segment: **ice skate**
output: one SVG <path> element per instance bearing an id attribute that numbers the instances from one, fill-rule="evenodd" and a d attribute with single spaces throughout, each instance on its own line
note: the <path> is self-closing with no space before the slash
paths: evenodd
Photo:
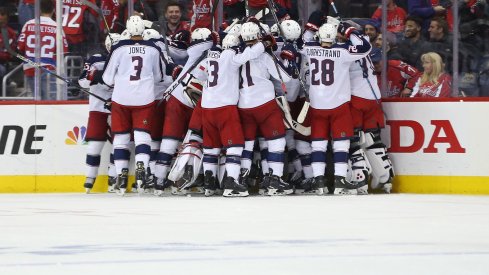
<path id="1" fill-rule="evenodd" d="M 147 171 L 145 177 L 145 193 L 146 193 L 150 194 L 154 192 L 155 184 L 155 180 L 154 174 L 151 173 L 151 170 L 148 166 Z"/>
<path id="2" fill-rule="evenodd" d="M 85 187 L 86 194 L 89 194 L 91 190 L 93 187 L 95 180 L 95 178 L 87 177 L 84 184 L 84 189 Z"/>
<path id="3" fill-rule="evenodd" d="M 117 179 L 118 178 L 114 177 L 109 176 L 108 179 L 108 193 L 115 193 L 116 191 L 116 183 Z"/>
<path id="4" fill-rule="evenodd" d="M 356 195 L 357 193 L 357 188 L 358 186 L 347 181 L 345 177 L 341 176 L 336 176 L 335 174 L 335 180 L 334 184 L 335 188 L 334 193 L 336 195 Z"/>
<path id="5" fill-rule="evenodd" d="M 206 171 L 205 170 L 204 179 L 204 189 L 205 191 L 204 195 L 207 196 L 205 197 L 212 196 L 216 193 L 217 185 L 217 180 L 213 175 L 212 171 L 208 171 L 210 170 Z"/>
<path id="6" fill-rule="evenodd" d="M 227 177 L 224 181 L 224 189 L 223 196 L 226 197 L 247 197 L 249 194 L 246 186 L 240 184 L 232 177 Z"/>
<path id="7" fill-rule="evenodd" d="M 312 183 L 311 189 L 311 193 L 315 192 L 318 195 L 322 195 L 329 192 L 328 191 L 326 185 L 326 180 L 325 176 L 319 176 L 315 177 Z"/>
<path id="8" fill-rule="evenodd" d="M 316 186 L 314 178 L 309 178 L 307 179 L 303 179 L 297 186 L 295 190 L 295 194 L 312 195 L 321 195 L 322 193 L 323 192 L 319 192 L 318 188 Z"/>
<path id="9" fill-rule="evenodd" d="M 298 189 L 300 192 L 301 187 L 301 183 L 304 181 L 304 177 L 302 171 L 296 171 L 291 175 L 289 180 L 289 184 L 293 187 L 294 193 L 298 193 L 297 192 Z"/>
<path id="10" fill-rule="evenodd" d="M 282 180 L 279 176 L 275 175 L 269 175 L 270 179 L 270 186 L 269 184 L 267 195 L 272 196 L 288 195 L 293 193 L 293 188 L 287 183 Z"/>
<path id="11" fill-rule="evenodd" d="M 118 190 L 117 193 L 118 195 L 123 196 L 125 195 L 127 189 L 128 181 L 128 170 L 127 168 L 123 168 L 117 179 L 116 188 Z"/>
<path id="12" fill-rule="evenodd" d="M 138 161 L 136 164 L 135 174 L 137 191 L 140 194 L 144 193 L 144 191 L 146 183 L 146 175 L 145 171 L 144 164 L 142 161 Z"/>

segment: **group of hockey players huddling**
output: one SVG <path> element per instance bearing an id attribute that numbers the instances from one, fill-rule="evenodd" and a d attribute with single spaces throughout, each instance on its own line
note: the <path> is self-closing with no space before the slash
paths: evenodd
<path id="1" fill-rule="evenodd" d="M 253 17 L 233 21 L 231 25 L 219 33 L 203 28 L 196 29 L 191 34 L 185 31 L 168 38 L 151 28 L 151 23 L 133 15 L 128 19 L 125 31 L 121 34 L 108 34 L 105 44 L 109 55 L 95 54 L 87 62 L 78 83 L 108 102 L 90 96 L 90 109 L 87 134 L 88 148 L 86 162 L 89 168 L 84 186 L 88 194 L 94 185 L 101 159 L 101 152 L 109 132 L 112 137 L 113 150 L 109 172 L 109 191 L 124 195 L 130 186 L 128 182 L 130 151 L 135 150 L 135 181 L 132 192 L 149 193 L 160 196 L 168 192 L 178 195 L 197 189 L 207 196 L 221 194 L 226 197 L 247 196 L 256 184 L 261 194 L 270 196 L 296 194 L 368 194 L 368 185 L 389 194 L 392 188 L 393 167 L 380 136 L 380 129 L 384 127 L 384 117 L 379 100 L 380 93 L 370 56 L 379 52 L 373 49 L 367 38 L 348 23 L 329 16 L 320 20 L 309 20 L 303 32 L 298 22 L 285 20 L 270 27 Z M 334 183 L 327 184 L 325 174 L 328 140 L 331 144 L 334 166 Z M 289 165 L 283 166 L 287 157 Z"/>

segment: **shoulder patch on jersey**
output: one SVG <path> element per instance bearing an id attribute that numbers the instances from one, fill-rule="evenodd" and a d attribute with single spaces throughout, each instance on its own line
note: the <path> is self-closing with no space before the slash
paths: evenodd
<path id="1" fill-rule="evenodd" d="M 87 63 L 93 64 L 94 63 L 101 62 L 105 62 L 106 60 L 106 56 L 101 54 L 95 54 L 91 56 L 90 56 L 88 60 L 87 59 Z"/>

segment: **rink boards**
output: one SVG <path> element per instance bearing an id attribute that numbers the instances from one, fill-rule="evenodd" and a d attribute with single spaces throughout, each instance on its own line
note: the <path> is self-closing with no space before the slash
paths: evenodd
<path id="1" fill-rule="evenodd" d="M 489 126 L 485 120 L 489 115 L 489 99 L 446 100 L 442 102 L 433 102 L 418 100 L 414 102 L 392 101 L 383 103 L 387 124 L 382 134 L 394 164 L 396 176 L 394 186 L 395 192 L 415 193 L 489 194 L 489 148 L 488 144 Z M 88 113 L 88 103 L 50 102 L 35 105 L 24 102 L 3 102 L 0 111 L 0 193 L 33 192 L 81 192 L 84 179 L 86 150 L 85 136 Z M 102 156 L 101 175 L 107 175 L 109 150 L 107 145 Z M 95 191 L 104 191 L 105 187 L 101 184 L 96 184 Z M 96 179 L 100 182 L 106 183 L 106 176 Z"/>

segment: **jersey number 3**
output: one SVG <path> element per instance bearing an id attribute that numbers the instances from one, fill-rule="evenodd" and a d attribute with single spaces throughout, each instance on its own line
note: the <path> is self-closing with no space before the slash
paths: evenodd
<path id="1" fill-rule="evenodd" d="M 140 80 L 141 71 L 143 66 L 143 61 L 142 57 L 138 56 L 133 56 L 132 58 L 132 62 L 134 65 L 135 75 L 130 75 L 130 81 L 135 81 Z"/>
<path id="2" fill-rule="evenodd" d="M 327 59 L 322 60 L 321 62 L 315 58 L 311 58 L 311 63 L 314 67 L 311 71 L 311 84 L 314 85 L 318 85 L 322 84 L 326 86 L 328 86 L 334 83 L 334 61 Z M 317 75 L 320 70 L 321 72 L 321 78 L 320 80 L 316 78 Z"/>
<path id="3" fill-rule="evenodd" d="M 209 65 L 212 66 L 212 70 L 209 71 L 210 75 L 211 77 L 212 75 L 212 81 L 209 81 L 209 87 L 213 87 L 217 85 L 218 79 L 219 63 L 216 61 L 209 61 Z"/>

